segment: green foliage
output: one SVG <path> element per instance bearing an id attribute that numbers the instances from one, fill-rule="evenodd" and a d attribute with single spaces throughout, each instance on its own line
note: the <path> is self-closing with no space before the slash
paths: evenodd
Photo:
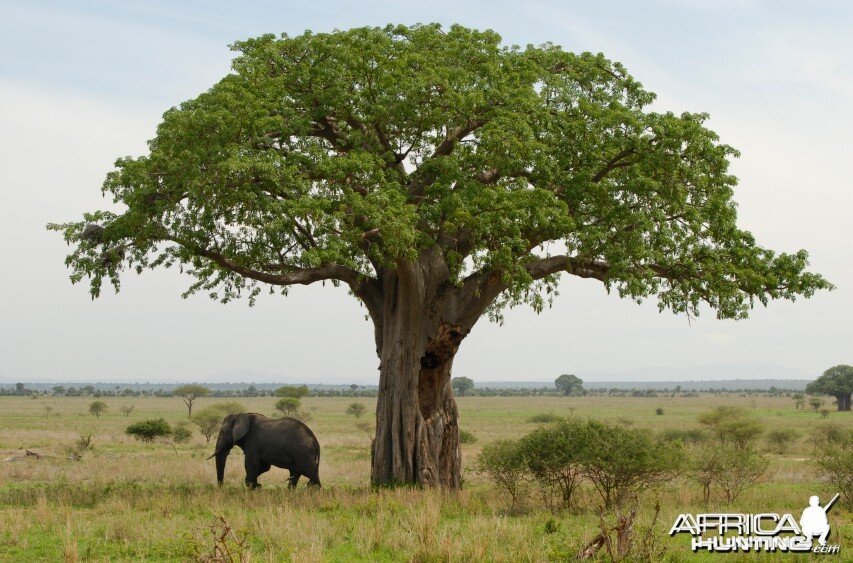
<path id="1" fill-rule="evenodd" d="M 300 399 L 296 397 L 282 397 L 275 403 L 274 408 L 284 416 L 291 416 L 296 413 L 300 405 Z"/>
<path id="2" fill-rule="evenodd" d="M 461 396 L 465 396 L 466 392 L 474 388 L 475 385 L 472 379 L 467 377 L 461 376 L 452 378 L 451 383 L 452 387 L 455 392 Z"/>
<path id="3" fill-rule="evenodd" d="M 204 410 L 208 409 L 222 413 L 222 417 L 228 414 L 232 414 L 244 412 L 247 412 L 247 408 L 244 404 L 237 401 L 219 401 L 208 406 Z"/>
<path id="4" fill-rule="evenodd" d="M 748 412 L 742 408 L 726 406 L 721 406 L 704 414 L 699 417 L 699 422 L 707 427 L 717 440 L 723 444 L 730 445 L 742 451 L 751 447 L 763 431 L 763 427 L 758 421 L 754 420 Z"/>
<path id="5" fill-rule="evenodd" d="M 708 434 L 701 429 L 695 428 L 689 429 L 672 429 L 664 431 L 661 435 L 662 439 L 672 442 L 679 442 L 685 445 L 695 445 L 703 443 L 708 440 Z"/>
<path id="6" fill-rule="evenodd" d="M 835 440 L 826 442 L 818 451 L 817 463 L 821 476 L 837 490 L 843 494 L 848 504 L 853 506 L 853 431 L 848 431 Z"/>
<path id="7" fill-rule="evenodd" d="M 766 439 L 771 448 L 778 454 L 784 454 L 793 443 L 795 443 L 800 436 L 800 434 L 797 430 L 789 428 L 785 428 L 783 429 L 772 430 L 767 433 Z"/>
<path id="8" fill-rule="evenodd" d="M 173 391 L 173 396 L 181 397 L 184 401 L 188 409 L 188 416 L 192 416 L 192 411 L 193 403 L 199 398 L 209 396 L 211 393 L 210 389 L 204 386 L 196 384 L 188 384 L 177 387 Z"/>
<path id="9" fill-rule="evenodd" d="M 102 414 L 108 410 L 108 406 L 105 402 L 101 401 L 95 401 L 90 403 L 88 408 L 88 412 L 97 418 Z"/>
<path id="10" fill-rule="evenodd" d="M 309 395 L 309 388 L 305 385 L 296 386 L 294 385 L 287 385 L 277 388 L 274 392 L 275 397 L 282 397 L 301 398 Z"/>
<path id="11" fill-rule="evenodd" d="M 657 407 L 655 413 L 657 414 L 655 415 L 662 416 L 664 413 L 664 409 L 660 407 Z"/>
<path id="12" fill-rule="evenodd" d="M 832 286 L 820 276 L 806 271 L 807 253 L 779 254 L 757 246 L 753 235 L 738 228 L 729 163 L 738 153 L 704 125 L 707 114 L 650 111 L 654 97 L 619 64 L 600 55 L 567 53 L 553 44 L 521 48 L 503 45 L 497 33 L 429 24 L 262 37 L 237 42 L 233 71 L 204 93 L 166 112 L 146 156 L 120 158 L 102 188 L 121 210 L 85 213 L 81 221 L 49 226 L 74 247 L 67 259 L 73 283 L 89 278 L 92 297 L 100 295 L 104 278 L 118 290 L 122 271 L 178 266 L 195 280 L 186 293 L 202 292 L 225 302 L 247 294 L 252 301 L 265 283 L 280 287 L 326 280 L 357 286 L 375 273 L 373 264 L 394 268 L 438 248 L 453 282 L 473 272 L 495 273 L 504 288 L 489 311 L 498 320 L 502 307 L 525 303 L 540 311 L 554 294 L 560 271 L 596 278 L 623 296 L 639 300 L 656 294 L 660 307 L 696 315 L 704 301 L 725 318 L 744 318 L 755 302 L 806 295 Z M 551 240 L 568 249 L 565 256 L 532 255 Z"/>
<path id="13" fill-rule="evenodd" d="M 834 447 L 843 446 L 849 442 L 853 442 L 853 431 L 845 428 L 838 423 L 830 422 L 816 427 L 811 431 L 810 437 L 816 451 Z"/>
<path id="14" fill-rule="evenodd" d="M 557 415 L 553 413 L 539 413 L 528 418 L 526 422 L 530 423 L 547 424 L 557 422 L 563 419 Z"/>
<path id="15" fill-rule="evenodd" d="M 349 404 L 346 410 L 346 414 L 359 418 L 366 412 L 366 408 L 363 403 L 354 402 Z"/>
<path id="16" fill-rule="evenodd" d="M 500 440 L 485 445 L 476 460 L 475 467 L 479 473 L 487 475 L 496 486 L 506 492 L 511 497 L 513 509 L 517 506 L 524 492 L 526 475 L 528 470 L 523 449 L 519 442 L 511 440 Z"/>
<path id="17" fill-rule="evenodd" d="M 709 428 L 712 440 L 706 441 L 694 449 L 691 459 L 691 477 L 703 487 L 703 496 L 705 503 L 709 501 L 713 486 L 717 486 L 723 492 L 727 502 L 732 503 L 745 488 L 757 481 L 766 470 L 769 462 L 766 457 L 757 452 L 755 448 L 757 440 L 763 431 L 761 425 L 744 409 L 727 406 L 722 406 L 701 415 L 698 420 Z M 796 437 L 786 433 L 781 442 L 776 442 L 776 447 L 783 443 L 785 447 Z"/>
<path id="18" fill-rule="evenodd" d="M 192 430 L 188 427 L 186 422 L 178 422 L 172 430 L 172 440 L 176 443 L 181 444 L 189 442 L 192 436 Z"/>
<path id="19" fill-rule="evenodd" d="M 459 430 L 459 439 L 460 443 L 465 444 L 472 444 L 477 442 L 477 438 L 472 432 L 465 430 Z"/>
<path id="20" fill-rule="evenodd" d="M 224 417 L 227 413 L 214 406 L 209 406 L 199 411 L 192 415 L 191 420 L 199 429 L 200 434 L 209 442 L 211 438 L 217 431 L 221 425 Z"/>
<path id="21" fill-rule="evenodd" d="M 565 395 L 580 395 L 583 391 L 583 381 L 575 375 L 567 374 L 561 374 L 555 381 L 555 386 Z"/>
<path id="22" fill-rule="evenodd" d="M 588 424 L 588 443 L 591 447 L 584 448 L 587 453 L 584 463 L 584 473 L 599 493 L 606 508 L 630 499 L 643 490 L 669 478 L 677 472 L 681 463 L 680 449 L 677 444 L 657 439 L 648 432 L 643 430 L 612 426 L 590 420 Z"/>
<path id="23" fill-rule="evenodd" d="M 172 427 L 162 418 L 142 421 L 132 424 L 126 428 L 125 433 L 135 438 L 144 442 L 151 442 L 160 437 L 165 437 L 172 434 Z"/>
<path id="24" fill-rule="evenodd" d="M 853 366 L 847 365 L 837 365 L 828 369 L 815 381 L 807 385 L 806 390 L 808 393 L 830 395 L 836 397 L 837 407 L 839 411 L 847 411 L 851 410 L 851 394 L 853 394 Z"/>
<path id="25" fill-rule="evenodd" d="M 823 406 L 824 402 L 824 400 L 819 397 L 813 397 L 809 399 L 809 404 L 811 405 L 815 412 L 816 412 Z"/>
<path id="26" fill-rule="evenodd" d="M 536 429 L 520 439 L 520 446 L 524 454 L 528 470 L 537 483 L 545 504 L 553 509 L 558 506 L 565 508 L 570 506 L 574 492 L 581 481 L 586 464 L 590 458 L 589 449 L 596 446 L 590 442 L 592 435 L 587 424 L 573 419 L 565 420 L 561 419 L 554 424 Z"/>

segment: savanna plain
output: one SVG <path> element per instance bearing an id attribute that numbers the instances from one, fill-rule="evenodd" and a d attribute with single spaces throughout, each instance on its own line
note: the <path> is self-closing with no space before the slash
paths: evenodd
<path id="1" fill-rule="evenodd" d="M 143 561 L 227 560 L 276 561 L 569 561 L 617 515 L 601 508 L 600 498 L 588 483 L 582 484 L 570 509 L 547 509 L 532 490 L 515 507 L 507 495 L 474 467 L 482 447 L 497 440 L 519 438 L 541 425 L 530 420 L 540 414 L 596 420 L 658 433 L 699 428 L 698 417 L 719 405 L 745 408 L 767 433 L 777 429 L 794 429 L 798 436 L 783 454 L 759 441 L 770 462 L 762 476 L 730 503 L 714 491 L 706 504 L 701 487 L 684 472 L 642 493 L 638 499 L 633 541 L 640 546 L 628 560 L 694 561 L 805 561 L 823 558 L 849 562 L 853 553 L 853 521 L 848 503 L 840 502 L 829 512 L 833 542 L 841 545 L 841 554 L 692 554 L 688 534 L 667 535 L 677 515 L 689 512 L 790 512 L 797 518 L 812 494 L 828 500 L 836 491 L 818 476 L 810 434 L 828 422 L 853 430 L 851 413 L 820 413 L 807 407 L 798 410 L 790 397 L 732 393 L 645 397 L 459 397 L 460 427 L 476 439 L 463 444 L 464 486 L 459 493 L 415 488 L 371 489 L 369 482 L 373 399 L 305 397 L 301 404 L 322 447 L 321 490 L 306 488 L 304 479 L 296 490 L 287 489 L 287 471 L 274 468 L 260 477 L 261 490 L 246 490 L 241 451 L 235 447 L 229 459 L 224 488 L 216 487 L 212 445 L 196 431 L 187 443 L 139 442 L 123 432 L 130 423 L 162 417 L 172 424 L 187 420 L 187 406 L 177 397 L 107 397 L 107 411 L 96 418 L 87 411 L 92 397 L 0 397 L 0 561 Z M 236 398 L 251 411 L 274 415 L 275 397 Z M 78 459 L 67 452 L 80 437 L 91 435 L 91 447 Z M 363 402 L 367 412 L 358 419 L 345 413 L 351 402 Z M 196 401 L 195 409 L 230 399 L 204 398 Z M 610 560 L 603 548 L 594 559 Z M 132 405 L 135 409 L 126 417 L 121 407 Z M 23 455 L 27 449 L 41 456 Z"/>

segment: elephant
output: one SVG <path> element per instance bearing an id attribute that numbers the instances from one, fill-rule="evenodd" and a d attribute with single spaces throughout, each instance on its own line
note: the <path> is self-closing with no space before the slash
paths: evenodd
<path id="1" fill-rule="evenodd" d="M 220 487 L 223 483 L 226 461 L 231 449 L 235 444 L 243 450 L 245 459 L 246 485 L 253 489 L 261 486 L 257 483 L 258 476 L 268 471 L 272 466 L 288 469 L 290 473 L 289 488 L 295 487 L 300 477 L 304 475 L 309 479 L 309 486 L 321 486 L 319 475 L 320 446 L 313 432 L 301 421 L 291 418 L 271 419 L 259 413 L 236 413 L 227 415 L 223 420 L 217 439 L 215 452 L 207 459 L 216 458 L 217 481 Z"/>

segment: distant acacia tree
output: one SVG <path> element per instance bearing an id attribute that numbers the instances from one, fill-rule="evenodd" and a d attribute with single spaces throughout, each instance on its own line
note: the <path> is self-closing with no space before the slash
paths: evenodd
<path id="1" fill-rule="evenodd" d="M 199 398 L 209 396 L 211 393 L 210 389 L 201 385 L 195 384 L 187 384 L 175 388 L 172 393 L 175 396 L 181 397 L 184 401 L 188 409 L 188 416 L 192 416 L 192 411 L 193 403 Z"/>
<path id="2" fill-rule="evenodd" d="M 811 405 L 815 412 L 816 412 L 823 406 L 824 402 L 824 400 L 819 397 L 811 397 L 813 398 L 809 399 L 809 404 Z"/>
<path id="3" fill-rule="evenodd" d="M 280 412 L 285 416 L 291 416 L 298 411 L 300 404 L 300 399 L 297 397 L 281 397 L 274 405 L 275 409 Z"/>
<path id="4" fill-rule="evenodd" d="M 583 380 L 572 374 L 561 374 L 555 381 L 555 385 L 558 390 L 562 391 L 564 395 L 578 395 L 583 393 Z"/>
<path id="5" fill-rule="evenodd" d="M 435 25 L 388 26 L 294 36 L 268 35 L 236 43 L 233 71 L 198 97 L 166 112 L 146 156 L 121 158 L 102 186 L 116 209 L 85 213 L 80 221 L 52 225 L 73 248 L 67 260 L 74 283 L 89 278 L 92 297 L 99 296 L 104 279 L 118 290 L 123 272 L 175 266 L 195 278 L 187 293 L 202 292 L 226 302 L 246 295 L 252 301 L 265 289 L 287 293 L 290 286 L 327 282 L 346 285 L 372 319 L 379 366 L 377 421 L 371 468 L 373 484 L 414 483 L 459 488 L 461 481 L 458 413 L 449 379 L 456 351 L 482 316 L 499 321 L 504 308 L 527 303 L 538 312 L 546 308 L 562 274 L 598 280 L 609 290 L 635 300 L 656 296 L 661 308 L 695 316 L 705 302 L 722 318 L 745 318 L 754 304 L 810 294 L 831 284 L 807 270 L 807 253 L 779 254 L 757 245 L 753 236 L 738 227 L 729 162 L 738 153 L 704 125 L 707 114 L 658 112 L 649 107 L 656 98 L 620 65 L 600 55 L 569 53 L 552 44 L 522 48 L 504 45 L 496 32 Z"/>
<path id="6" fill-rule="evenodd" d="M 474 388 L 475 385 L 472 379 L 467 377 L 461 376 L 452 378 L 451 382 L 453 390 L 457 392 L 460 396 L 464 396 L 466 392 Z"/>
<path id="7" fill-rule="evenodd" d="M 795 403 L 795 409 L 798 410 L 805 407 L 805 398 L 804 394 L 800 393 L 795 393 L 792 397 Z"/>
<path id="8" fill-rule="evenodd" d="M 838 411 L 851 411 L 851 394 L 853 394 L 853 366 L 847 365 L 837 365 L 828 369 L 816 380 L 808 385 L 806 389 L 808 393 L 815 394 L 830 395 L 836 398 Z"/>
<path id="9" fill-rule="evenodd" d="M 108 410 L 108 406 L 105 402 L 101 401 L 95 401 L 89 404 L 88 412 L 97 418 L 101 417 L 99 416 Z"/>
<path id="10" fill-rule="evenodd" d="M 355 418 L 360 418 L 366 411 L 366 407 L 361 403 L 357 402 L 353 402 L 347 407 L 346 412 L 347 415 L 351 415 L 357 417 Z"/>
<path id="11" fill-rule="evenodd" d="M 309 388 L 305 385 L 296 386 L 294 385 L 286 385 L 278 388 L 274 391 L 274 395 L 278 397 L 290 397 L 301 398 L 309 395 Z"/>

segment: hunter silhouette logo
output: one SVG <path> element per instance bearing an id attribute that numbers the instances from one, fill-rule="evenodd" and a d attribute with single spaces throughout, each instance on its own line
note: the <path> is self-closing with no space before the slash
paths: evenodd
<path id="1" fill-rule="evenodd" d="M 699 514 L 680 514 L 670 530 L 670 535 L 688 531 L 692 537 L 691 546 L 693 551 L 707 550 L 713 552 L 763 551 L 770 552 L 812 552 L 818 554 L 838 554 L 841 546 L 827 544 L 830 528 L 828 513 L 840 496 L 836 494 L 826 505 L 821 506 L 819 496 L 809 497 L 809 506 L 804 509 L 798 523 L 793 515 L 772 513 L 740 514 L 715 513 Z"/>

